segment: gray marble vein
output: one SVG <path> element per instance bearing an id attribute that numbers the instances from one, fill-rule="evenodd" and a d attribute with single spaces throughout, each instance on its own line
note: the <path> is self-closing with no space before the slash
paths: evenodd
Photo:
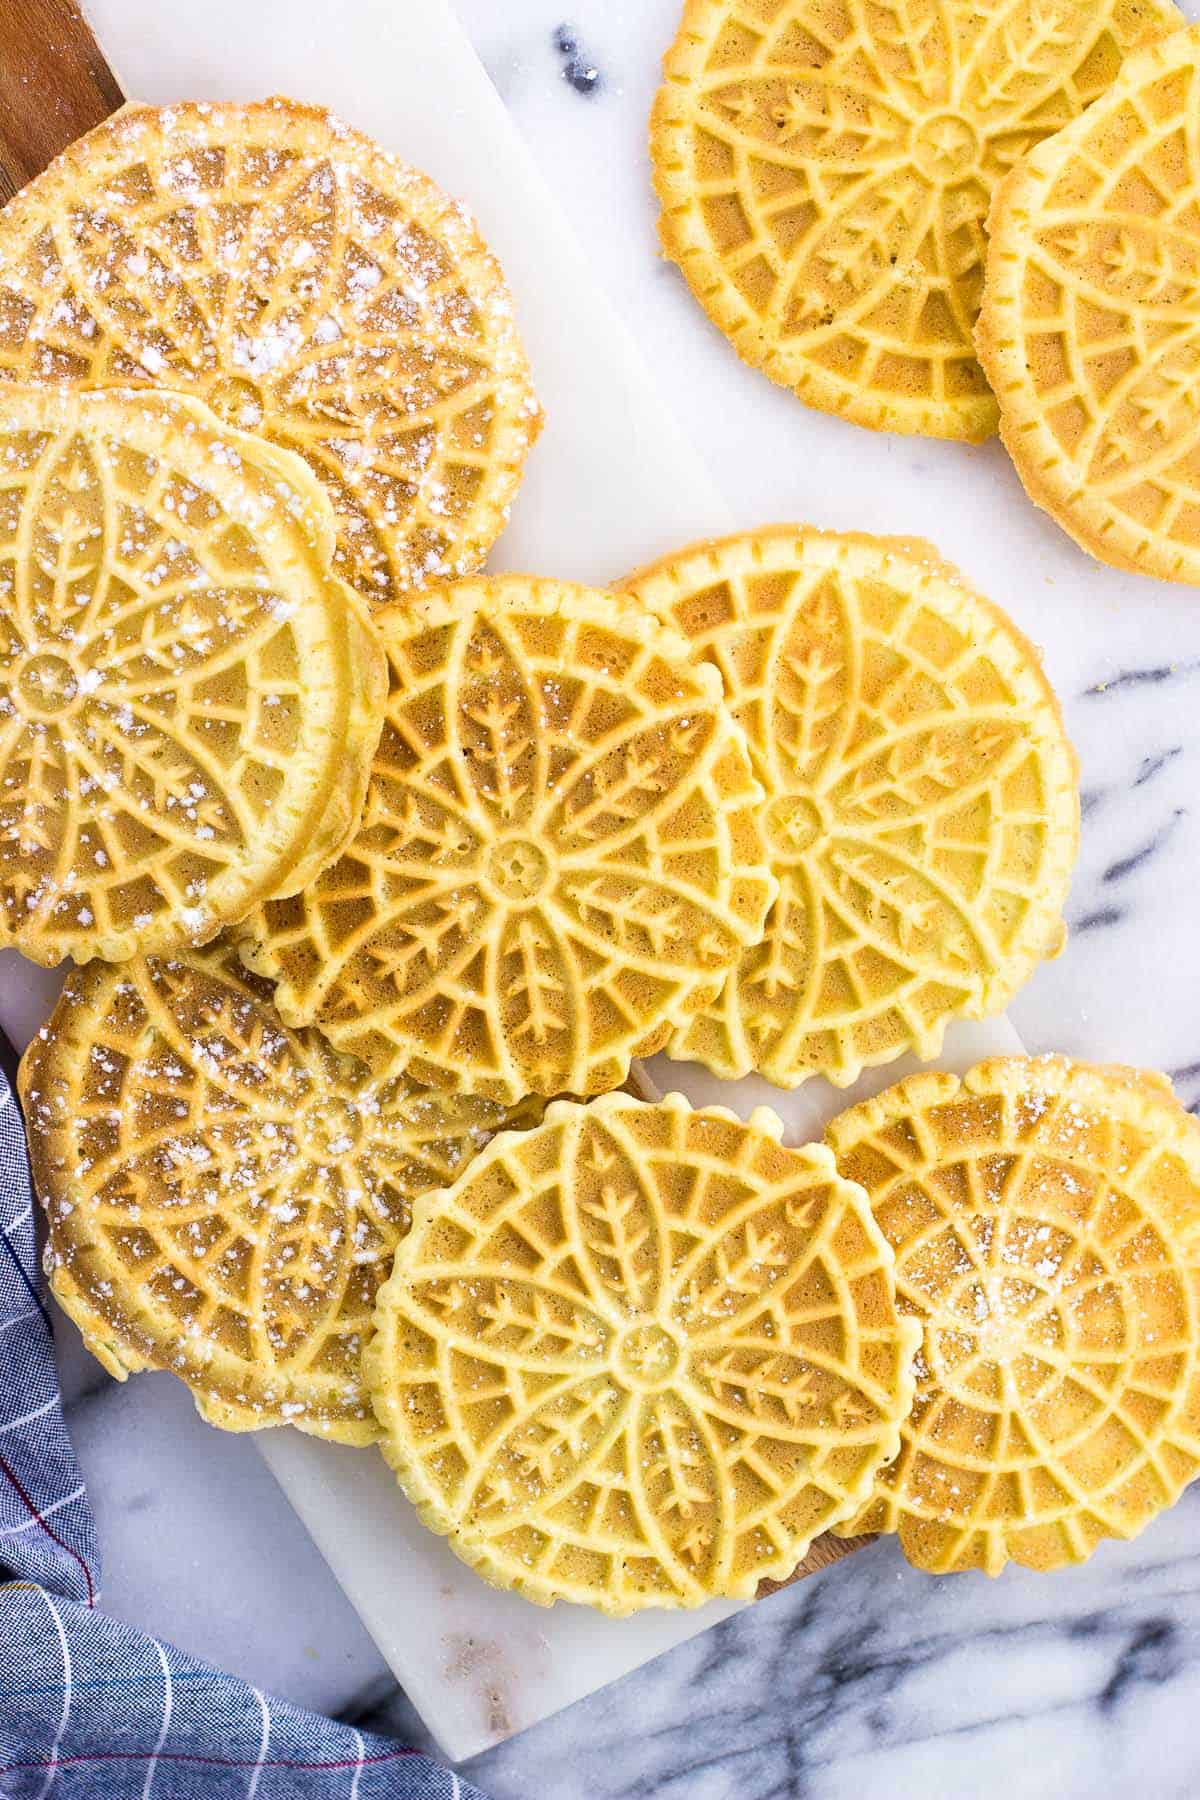
<path id="1" fill-rule="evenodd" d="M 890 1797 L 1000 1793 L 1018 1771 L 1020 1799 L 1118 1793 L 1121 1763 L 1134 1775 L 1130 1739 L 1151 1715 L 1176 1721 L 1156 1742 L 1155 1798 L 1200 1793 L 1200 1740 L 1189 1727 L 1187 1700 L 1200 1676 L 1200 1493 L 1132 1545 L 1106 1547 L 1087 1570 L 1041 1577 L 1013 1573 L 991 1583 L 984 1575 L 935 1580 L 908 1569 L 893 1544 L 882 1544 L 756 1607 L 563 1716 L 476 1760 L 471 1771 L 500 1800 L 536 1792 L 546 1800 L 625 1800 L 649 1794 L 679 1800 L 819 1800 L 852 1793 Z M 1043 1766 L 1023 1747 L 1054 1742 Z"/>
<path id="2" fill-rule="evenodd" d="M 603 78 L 601 70 L 586 52 L 572 24 L 564 23 L 558 26 L 552 35 L 553 46 L 562 59 L 562 77 L 576 93 L 590 97 L 600 92 Z"/>

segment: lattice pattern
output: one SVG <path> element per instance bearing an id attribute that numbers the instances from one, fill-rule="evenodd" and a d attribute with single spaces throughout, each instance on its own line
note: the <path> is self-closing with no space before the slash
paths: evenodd
<path id="1" fill-rule="evenodd" d="M 317 1032 L 290 1032 L 277 1017 L 266 984 L 245 972 L 233 950 L 220 946 L 181 959 L 139 958 L 117 968 L 96 963 L 70 977 L 52 1021 L 26 1054 L 21 1080 L 35 1180 L 50 1221 L 49 1265 L 54 1292 L 104 1366 L 120 1379 L 142 1368 L 168 1369 L 187 1382 L 208 1422 L 236 1431 L 282 1424 L 354 1444 L 377 1434 L 361 1380 L 361 1351 L 370 1330 L 374 1297 L 418 1194 L 451 1181 L 509 1115 L 490 1102 L 422 1090 L 400 1078 L 375 1083 L 361 1065 L 333 1053 Z"/>
<path id="2" fill-rule="evenodd" d="M 1167 0 L 843 0 L 688 0 L 653 115 L 651 139 L 663 241 L 705 309 L 743 357 L 812 405 L 874 428 L 978 440 L 996 428 L 996 407 L 973 349 L 972 334 L 982 286 L 987 210 L 995 184 L 1034 144 L 1072 119 L 1109 85 L 1128 49 L 1178 27 L 1183 17 Z"/>
<path id="3" fill-rule="evenodd" d="M 260 465 L 250 438 L 224 430 L 200 405 L 174 397 L 17 389 L 6 390 L 0 424 L 0 941 L 45 964 L 204 941 L 263 897 L 302 883 L 339 851 L 357 818 L 380 725 L 385 675 L 383 653 L 347 589 L 329 575 L 333 517 L 305 464 L 275 452 Z"/>
<path id="4" fill-rule="evenodd" d="M 1045 1058 L 988 1061 L 963 1078 L 921 1074 L 841 1116 L 826 1133 L 843 1174 L 865 1186 L 877 1221 L 896 1252 L 900 1307 L 923 1322 L 926 1338 L 917 1362 L 917 1393 L 899 1457 L 880 1476 L 875 1497 L 843 1531 L 897 1530 L 909 1561 L 937 1573 L 978 1567 L 997 1574 L 1009 1559 L 1042 1570 L 1084 1560 L 1103 1537 L 1133 1537 L 1200 1472 L 1200 1131 L 1160 1077 Z"/>
<path id="5" fill-rule="evenodd" d="M 476 569 L 502 527 L 540 418 L 502 275 L 466 212 L 427 180 L 324 111 L 276 99 L 252 105 L 129 106 L 66 151 L 0 215 L 0 375 L 98 385 L 163 384 L 203 398 L 230 422 L 304 456 L 324 484 L 338 514 L 338 571 L 372 602 Z"/>
<path id="6" fill-rule="evenodd" d="M 819 1531 L 858 1507 L 878 1468 L 896 1452 L 899 1422 L 911 1402 L 911 1363 L 920 1332 L 895 1309 L 890 1255 L 856 1188 L 838 1179 L 827 1151 L 783 1148 L 775 1115 L 760 1110 L 747 1125 L 720 1109 L 693 1112 L 678 1094 L 653 1107 L 614 1093 L 589 1106 L 557 1101 L 533 1133 L 500 1136 L 452 1189 L 422 1201 L 380 1299 L 366 1368 L 389 1459 L 424 1520 L 490 1580 L 544 1604 L 568 1598 L 620 1615 L 648 1606 L 693 1606 L 714 1595 L 752 1596 L 761 1577 L 790 1575 Z"/>
<path id="7" fill-rule="evenodd" d="M 1181 32 L 1127 62 L 1118 81 L 1092 112 L 1046 144 L 1002 186 L 996 198 L 978 347 L 1001 404 L 1001 432 L 1027 490 L 1086 550 L 1107 563 L 1177 582 L 1200 582 L 1200 240 L 1200 155 L 1193 125 L 1200 99 L 1199 29 Z"/>
<path id="8" fill-rule="evenodd" d="M 392 692 L 363 822 L 345 855 L 300 897 L 268 905 L 246 925 L 247 956 L 259 972 L 279 980 L 278 1005 L 289 1021 L 316 1021 L 335 1043 L 378 1068 L 407 1068 L 414 1078 L 514 1101 L 528 1093 L 595 1092 L 623 1081 L 632 1056 L 662 1043 L 671 1022 L 716 992 L 742 947 L 758 938 L 774 891 L 756 818 L 760 796 L 743 739 L 719 700 L 716 673 L 693 665 L 685 642 L 633 602 L 551 581 L 504 578 L 465 584 L 378 616 L 392 662 Z"/>
<path id="9" fill-rule="evenodd" d="M 818 1072 L 841 1084 L 907 1050 L 934 1057 L 949 1018 L 999 1013 L 1038 963 L 1063 943 L 1062 909 L 1079 836 L 1075 761 L 1035 652 L 1003 616 L 922 545 L 780 527 L 698 547 L 634 576 L 626 586 L 680 629 L 723 674 L 729 705 L 747 734 L 765 794 L 762 824 L 780 889 L 762 944 L 744 951 L 717 1004 L 682 1024 L 669 1044 L 670 1054 L 702 1061 L 727 1078 L 757 1070 L 787 1088 Z"/>

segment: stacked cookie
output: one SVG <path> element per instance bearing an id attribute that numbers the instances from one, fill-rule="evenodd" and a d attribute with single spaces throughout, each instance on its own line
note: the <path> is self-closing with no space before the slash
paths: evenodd
<path id="1" fill-rule="evenodd" d="M 466 213 L 429 181 L 323 111 L 275 100 L 248 106 L 127 107 L 63 156 L 0 215 L 0 941 L 43 964 L 82 963 L 25 1063 L 23 1089 L 39 1185 L 54 1207 L 50 1255 L 56 1292 L 110 1370 L 169 1366 L 191 1383 L 205 1416 L 232 1428 L 286 1422 L 356 1443 L 376 1436 L 359 1368 L 374 1297 L 416 1193 L 447 1178 L 498 1126 L 539 1110 L 375 1075 L 315 1034 L 289 1030 L 231 936 L 269 902 L 309 892 L 360 831 L 385 724 L 389 658 L 372 613 L 479 563 L 502 525 L 541 418 L 502 275 Z"/>
<path id="2" fill-rule="evenodd" d="M 1064 939 L 1063 907 L 1079 835 L 1076 763 L 1036 653 L 1007 618 L 924 545 L 787 526 L 687 548 L 605 589 L 476 571 L 510 500 L 539 418 L 501 275 L 459 208 L 327 115 L 276 100 L 257 107 L 131 108 L 56 163 L 0 221 L 0 889 L 0 942 L 74 969 L 20 1079 L 54 1292 L 109 1371 L 173 1370 L 212 1423 L 234 1431 L 287 1424 L 350 1445 L 380 1444 L 422 1517 L 491 1581 L 616 1612 L 739 1595 L 792 1573 L 819 1532 L 896 1528 L 913 1559 L 935 1568 L 1072 1560 L 1171 1501 L 1200 1461 L 1198 1130 L 1154 1078 L 1025 1061 L 911 1081 L 837 1121 L 824 1145 L 784 1147 L 777 1118 L 634 1097 L 630 1071 L 651 1052 L 793 1087 L 817 1075 L 841 1085 L 906 1053 L 935 1057 L 950 1021 L 994 1015 Z"/>
<path id="3" fill-rule="evenodd" d="M 815 406 L 877 429 L 976 441 L 998 429 L 1029 495 L 1094 556 L 1117 567 L 1190 584 L 1200 578 L 1200 481 L 1195 468 L 1197 336 L 1200 331 L 1200 228 L 1194 200 L 1200 178 L 1192 135 L 1200 35 L 1169 0 L 1048 0 L 1042 5 L 831 5 L 828 0 L 764 0 L 748 12 L 723 0 L 688 0 L 652 116 L 651 145 L 663 245 L 710 316 L 744 358 Z"/>
<path id="4" fill-rule="evenodd" d="M 0 224 L 0 374 L 16 383 L 160 387 L 202 400 L 225 422 L 304 459 L 321 482 L 335 516 L 334 569 L 372 603 L 477 568 L 503 525 L 541 418 L 502 274 L 465 210 L 424 177 L 324 110 L 277 98 L 258 104 L 127 106 L 60 156 L 4 210 Z"/>

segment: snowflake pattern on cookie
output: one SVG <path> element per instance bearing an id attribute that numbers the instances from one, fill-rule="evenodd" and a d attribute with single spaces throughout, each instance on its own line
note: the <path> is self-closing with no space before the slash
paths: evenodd
<path id="1" fill-rule="evenodd" d="M 589 1105 L 557 1101 L 531 1134 L 498 1136 L 456 1186 L 421 1203 L 380 1301 L 367 1371 L 388 1458 L 425 1522 L 488 1579 L 544 1604 L 565 1598 L 620 1615 L 649 1606 L 694 1606 L 713 1596 L 752 1597 L 761 1579 L 790 1576 L 817 1533 L 855 1508 L 897 1446 L 919 1331 L 896 1314 L 889 1253 L 855 1186 L 839 1179 L 826 1149 L 783 1147 L 779 1120 L 764 1109 L 745 1124 L 723 1109 L 692 1110 L 678 1094 L 652 1106 L 615 1093 Z"/>
<path id="2" fill-rule="evenodd" d="M 949 1020 L 999 1013 L 1042 958 L 1057 954 L 1065 938 L 1062 911 L 1079 835 L 1076 762 L 1036 652 L 998 609 L 976 594 L 927 545 L 782 526 L 694 547 L 630 578 L 624 585 L 674 625 L 722 674 L 729 706 L 745 731 L 765 794 L 761 822 L 779 892 L 761 943 L 744 951 L 716 1003 L 685 1020 L 669 1042 L 670 1055 L 702 1061 L 726 1079 L 756 1071 L 788 1088 L 819 1072 L 840 1085 L 910 1049 L 926 1060 L 937 1054 Z"/>
<path id="3" fill-rule="evenodd" d="M 361 825 L 342 859 L 297 898 L 267 905 L 241 928 L 250 965 L 279 983 L 277 1002 L 288 1020 L 317 1023 L 336 1044 L 378 1068 L 404 1068 L 418 1080 L 516 1101 L 529 1093 L 598 1092 L 624 1081 L 632 1057 L 661 1046 L 672 1024 L 716 992 L 740 950 L 759 936 L 774 889 L 757 820 L 759 790 L 742 736 L 721 701 L 716 673 L 693 664 L 685 642 L 634 602 L 555 581 L 509 577 L 465 583 L 376 617 L 391 658 L 392 692 Z"/>
<path id="4" fill-rule="evenodd" d="M 1010 1560 L 1042 1571 L 1085 1560 L 1104 1538 L 1134 1536 L 1200 1472 L 1200 1130 L 1161 1076 L 1046 1057 L 986 1061 L 963 1078 L 933 1073 L 916 1076 L 838 1117 L 825 1135 L 842 1173 L 865 1187 L 877 1222 L 896 1253 L 899 1304 L 924 1330 L 915 1398 L 898 1457 L 880 1473 L 873 1499 L 836 1529 L 845 1533 L 894 1530 L 909 1561 L 935 1574 L 977 1568 L 997 1575 Z"/>
<path id="5" fill-rule="evenodd" d="M 380 727 L 386 675 L 382 649 L 348 589 L 330 574 L 333 522 L 325 497 L 302 461 L 274 453 L 261 462 L 255 440 L 221 428 L 207 409 L 178 395 L 5 389 L 0 427 L 0 941 L 44 965 L 206 941 L 265 897 L 301 885 L 337 853 L 355 825 Z"/>
<path id="6" fill-rule="evenodd" d="M 334 1053 L 318 1033 L 289 1031 L 273 1008 L 268 984 L 246 972 L 231 945 L 222 942 L 202 952 L 135 959 L 118 967 L 94 963 L 70 976 L 56 1011 L 23 1060 L 21 1086 L 36 1186 L 49 1220 L 48 1270 L 54 1293 L 110 1374 L 165 1368 L 187 1382 L 208 1422 L 235 1431 L 286 1424 L 345 1443 L 369 1443 L 377 1431 L 361 1377 L 361 1350 L 371 1330 L 374 1297 L 420 1192 L 446 1184 L 513 1114 L 487 1101 L 418 1088 L 401 1077 L 376 1082 L 362 1065 Z M 539 1109 L 527 1104 L 519 1117 L 535 1123 Z"/>

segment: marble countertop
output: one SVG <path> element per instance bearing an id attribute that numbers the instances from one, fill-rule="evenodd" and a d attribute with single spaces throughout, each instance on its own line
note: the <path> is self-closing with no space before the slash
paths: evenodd
<path id="1" fill-rule="evenodd" d="M 1194 895 L 1200 887 L 1200 731 L 1200 607 L 1194 593 L 1099 569 L 1030 509 L 996 442 L 976 449 L 871 434 L 825 420 L 815 456 L 804 409 L 737 361 L 656 254 L 644 137 L 659 55 L 672 34 L 678 0 L 458 1 L 458 10 L 486 66 L 586 245 L 594 273 L 635 328 L 668 403 L 696 441 L 740 521 L 797 520 L 928 537 L 1041 643 L 1084 769 L 1084 842 L 1069 909 L 1069 953 L 1039 973 L 1012 1011 L 1027 1046 L 1143 1063 L 1170 1071 L 1187 1103 L 1200 1105 L 1200 973 Z M 494 1800 L 830 1800 L 866 1795 L 1088 1800 L 1134 1785 L 1162 1800 L 1200 1793 L 1200 1743 L 1193 1717 L 1200 1667 L 1200 1487 L 1133 1545 L 1105 1545 L 1086 1568 L 1050 1577 L 930 1579 L 911 1571 L 888 1543 L 769 1600 L 467 1766 Z M 250 1441 L 208 1432 L 171 1378 L 151 1375 L 119 1388 L 86 1355 L 64 1321 L 59 1339 L 69 1419 L 99 1516 L 108 1608 L 289 1697 L 421 1744 L 423 1730 Z"/>

